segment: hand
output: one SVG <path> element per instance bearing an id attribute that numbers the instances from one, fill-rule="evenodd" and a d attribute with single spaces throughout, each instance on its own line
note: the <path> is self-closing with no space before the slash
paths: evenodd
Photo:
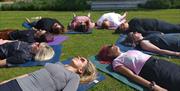
<path id="1" fill-rule="evenodd" d="M 161 32 L 160 34 L 163 35 L 165 34 Z"/>
<path id="2" fill-rule="evenodd" d="M 128 13 L 127 11 L 122 15 L 126 17 Z"/>
<path id="3" fill-rule="evenodd" d="M 177 56 L 180 56 L 180 52 L 175 52 L 176 57 Z"/>
<path id="4" fill-rule="evenodd" d="M 152 89 L 154 90 L 152 91 L 168 91 L 168 90 L 157 85 L 156 85 L 155 86 L 154 85 Z"/>
<path id="5" fill-rule="evenodd" d="M 28 23 L 31 23 L 30 19 L 26 17 L 27 18 L 25 18 Z"/>
<path id="6" fill-rule="evenodd" d="M 122 15 L 123 19 L 127 20 L 126 19 L 127 15 L 128 12 L 127 11 Z M 121 20 L 122 20 L 122 19 L 121 18 Z"/>

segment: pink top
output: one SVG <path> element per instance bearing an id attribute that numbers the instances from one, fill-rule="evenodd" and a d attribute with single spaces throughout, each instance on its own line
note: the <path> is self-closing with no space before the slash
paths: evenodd
<path id="1" fill-rule="evenodd" d="M 83 23 L 88 22 L 89 26 L 87 27 L 92 28 L 94 27 L 94 23 L 92 23 L 90 17 L 86 16 L 77 16 L 75 17 L 74 17 L 71 23 L 71 28 L 73 28 L 73 29 L 81 23 L 83 22 L 85 22 Z"/>
<path id="2" fill-rule="evenodd" d="M 136 74 L 138 75 L 140 72 L 145 63 L 151 56 L 143 53 L 139 51 L 135 50 L 130 50 L 126 52 L 121 54 L 122 55 L 120 55 L 115 59 L 114 59 L 112 64 L 113 66 L 114 71 L 117 66 L 122 66 L 122 65 L 128 68 Z"/>

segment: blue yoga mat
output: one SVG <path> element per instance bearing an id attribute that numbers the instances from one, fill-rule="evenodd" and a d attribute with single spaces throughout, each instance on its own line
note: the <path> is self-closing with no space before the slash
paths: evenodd
<path id="1" fill-rule="evenodd" d="M 23 64 L 13 65 L 15 64 L 9 64 L 10 67 L 19 66 L 25 67 L 36 66 L 42 66 L 46 64 L 47 63 L 55 63 L 59 61 L 61 53 L 62 47 L 61 45 L 52 45 L 50 46 L 54 49 L 55 53 L 55 54 L 52 59 L 51 59 L 47 61 L 42 61 L 44 62 L 40 61 L 31 60 Z"/>
<path id="2" fill-rule="evenodd" d="M 32 26 L 27 22 L 23 22 L 22 25 L 23 27 L 28 29 L 32 29 Z"/>
<path id="3" fill-rule="evenodd" d="M 105 79 L 105 76 L 101 75 L 103 74 L 98 73 L 97 78 L 97 79 L 92 82 L 83 84 L 80 84 L 77 91 L 86 91 L 90 88 L 94 86 L 101 81 Z M 68 59 L 64 61 L 62 61 L 63 64 L 67 64 L 71 62 L 71 58 Z"/>
<path id="4" fill-rule="evenodd" d="M 151 52 L 143 50 L 137 49 L 133 47 L 123 45 L 122 42 L 126 39 L 127 35 L 123 34 L 120 34 L 120 36 L 116 42 L 115 44 L 119 47 L 122 52 L 125 52 L 129 50 L 138 50 L 142 51 L 142 52 L 147 54 L 161 56 L 171 58 L 180 58 L 180 57 L 177 57 L 168 55 L 164 55 Z"/>
<path id="5" fill-rule="evenodd" d="M 94 56 L 90 57 L 90 60 L 97 66 L 95 67 L 102 71 L 110 75 L 118 80 L 131 87 L 134 88 L 139 91 L 146 91 L 147 89 L 141 85 L 136 83 L 129 79 L 125 76 L 119 73 L 113 71 L 111 65 L 109 64 L 103 64 L 99 63 L 99 61 L 95 58 L 97 57 Z"/>

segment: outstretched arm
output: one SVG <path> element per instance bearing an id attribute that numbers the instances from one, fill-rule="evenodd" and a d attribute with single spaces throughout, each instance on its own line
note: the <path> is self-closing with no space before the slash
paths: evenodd
<path id="1" fill-rule="evenodd" d="M 129 69 L 127 67 L 123 66 L 118 66 L 114 69 L 118 72 L 119 72 L 124 75 L 136 82 L 148 88 L 150 88 L 153 90 L 154 91 L 167 91 L 167 90 L 157 85 L 154 85 L 152 88 L 151 87 L 151 85 L 150 87 L 151 82 L 143 78 L 142 77 L 135 74 Z"/>
<path id="2" fill-rule="evenodd" d="M 6 40 L 0 39 L 0 45 L 2 45 L 6 43 L 11 42 L 18 41 L 16 40 Z"/>
<path id="3" fill-rule="evenodd" d="M 125 12 L 124 13 L 121 17 L 121 20 L 126 19 L 128 12 L 127 11 Z"/>
<path id="4" fill-rule="evenodd" d="M 18 78 L 22 78 L 28 76 L 28 74 L 25 74 L 23 75 L 9 79 L 10 80 L 6 80 L 0 83 L 0 85 L 3 84 L 4 84 L 10 81 Z"/>
<path id="5" fill-rule="evenodd" d="M 161 49 L 148 41 L 149 40 L 145 40 L 141 41 L 140 45 L 142 49 L 149 51 L 154 52 L 161 54 L 165 54 L 169 55 L 180 56 L 180 52 L 171 51 L 169 50 Z"/>

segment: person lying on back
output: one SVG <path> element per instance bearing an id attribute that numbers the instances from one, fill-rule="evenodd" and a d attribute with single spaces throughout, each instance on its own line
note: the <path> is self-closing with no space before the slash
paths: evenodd
<path id="1" fill-rule="evenodd" d="M 128 22 L 122 23 L 116 30 L 116 32 L 119 32 L 128 34 L 130 32 L 137 32 L 141 33 L 144 37 L 145 36 L 149 34 L 156 33 L 154 34 L 159 33 L 165 33 L 163 34 L 170 33 L 180 33 L 180 25 L 170 24 L 172 23 L 167 23 L 167 22 L 155 19 L 139 18 L 134 18 L 132 19 Z"/>
<path id="2" fill-rule="evenodd" d="M 0 42 L 1 46 L 0 44 L 0 67 L 5 67 L 9 65 L 10 64 L 22 64 L 32 60 L 41 61 L 46 61 L 50 59 L 54 56 L 54 51 L 52 47 L 51 47 L 46 43 L 39 43 L 37 42 L 33 43 L 29 43 L 21 41 L 16 41 L 2 40 L 1 38 Z"/>
<path id="3" fill-rule="evenodd" d="M 3 29 L 5 30 L 0 30 L 0 39 L 7 40 L 17 40 L 26 42 L 30 43 L 37 42 L 48 42 L 53 41 L 54 37 L 52 34 L 48 33 L 47 34 L 45 30 L 37 30 L 39 31 L 35 30 L 24 30 L 8 29 Z"/>
<path id="4" fill-rule="evenodd" d="M 93 23 L 90 17 L 91 17 L 90 14 L 90 13 L 86 16 L 77 16 L 74 14 L 73 20 L 71 22 L 68 26 L 68 30 L 72 30 L 78 32 L 87 32 L 91 30 L 95 27 L 95 23 Z"/>

